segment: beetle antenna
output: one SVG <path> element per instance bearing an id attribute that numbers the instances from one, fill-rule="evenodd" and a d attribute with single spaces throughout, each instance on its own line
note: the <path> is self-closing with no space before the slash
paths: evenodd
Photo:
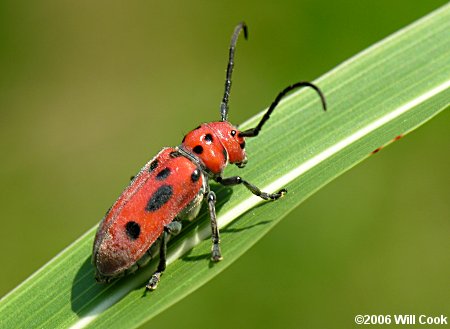
<path id="1" fill-rule="evenodd" d="M 267 111 L 257 126 L 254 128 L 249 129 L 239 133 L 239 136 L 244 137 L 254 137 L 258 135 L 262 127 L 269 118 L 271 114 L 282 98 L 289 92 L 295 89 L 305 87 L 309 87 L 313 89 L 317 92 L 320 97 L 324 111 L 327 109 L 325 98 L 321 90 L 315 85 L 309 82 L 298 82 L 294 84 L 287 87 L 282 91 L 278 95 L 272 103 Z"/>
<path id="2" fill-rule="evenodd" d="M 231 78 L 233 70 L 234 64 L 234 58 L 235 48 L 239 34 L 243 28 L 245 40 L 248 38 L 248 33 L 247 26 L 244 22 L 240 22 L 236 27 L 232 36 L 229 51 L 229 57 L 226 74 L 225 87 L 224 95 L 221 104 L 220 109 L 221 117 L 221 121 L 227 121 L 228 113 L 228 104 L 231 86 Z"/>

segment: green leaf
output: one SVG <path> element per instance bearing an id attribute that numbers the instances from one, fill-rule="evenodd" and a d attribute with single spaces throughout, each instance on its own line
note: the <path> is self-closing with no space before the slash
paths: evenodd
<path id="1" fill-rule="evenodd" d="M 247 145 L 249 163 L 246 169 L 228 168 L 225 176 L 238 174 L 270 192 L 286 186 L 289 192 L 284 198 L 276 202 L 262 202 L 242 187 L 231 189 L 214 186 L 218 200 L 217 210 L 222 240 L 223 261 L 217 264 L 210 264 L 209 219 L 204 208 L 197 220 L 186 227 L 181 234 L 172 240 L 169 247 L 169 265 L 157 290 L 144 296 L 144 286 L 156 266 L 155 262 L 134 274 L 108 285 L 96 285 L 90 258 L 95 228 L 90 230 L 0 301 L 0 328 L 61 327 L 80 327 L 114 328 L 135 327 L 150 319 L 206 282 L 223 270 L 253 245 L 290 211 L 331 180 L 370 156 L 372 152 L 406 134 L 448 107 L 450 96 L 450 6 L 447 5 L 352 58 L 316 81 L 326 96 L 330 111 L 324 113 L 321 109 L 319 99 L 313 91 L 304 90 L 292 94 L 280 104 L 258 138 L 249 139 Z M 241 125 L 245 128 L 254 126 L 262 114 Z"/>

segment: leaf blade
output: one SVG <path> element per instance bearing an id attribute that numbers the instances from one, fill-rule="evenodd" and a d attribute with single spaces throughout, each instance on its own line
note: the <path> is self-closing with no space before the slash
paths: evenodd
<path id="1" fill-rule="evenodd" d="M 250 162 L 248 168 L 239 173 L 271 191 L 288 184 L 289 196 L 278 202 L 259 205 L 259 200 L 249 196 L 245 188 L 235 189 L 232 194 L 224 188 L 217 189 L 220 226 L 227 226 L 222 231 L 222 247 L 225 260 L 211 268 L 209 262 L 208 219 L 204 211 L 197 222 L 199 226 L 191 225 L 183 235 L 175 239 L 170 247 L 172 264 L 168 268 L 159 289 L 146 298 L 141 298 L 143 284 L 152 271 L 152 267 L 108 286 L 95 286 L 90 258 L 94 229 L 87 233 L 3 299 L 0 303 L 1 326 L 56 326 L 135 327 L 151 318 L 210 279 L 228 266 L 265 234 L 286 214 L 320 187 L 369 156 L 371 151 L 391 141 L 399 134 L 407 133 L 448 107 L 450 68 L 450 44 L 447 34 L 450 18 L 448 5 L 379 43 L 346 62 L 320 79 L 318 83 L 323 89 L 330 105 L 330 112 L 322 114 L 316 94 L 305 91 L 295 93 L 284 100 L 258 138 L 248 142 Z M 182 254 L 190 249 L 189 238 L 197 246 L 179 260 L 175 253 Z M 254 125 L 260 114 L 242 125 L 246 127 Z M 286 136 L 295 140 L 294 144 L 286 144 Z M 227 170 L 227 176 L 238 173 L 236 169 Z M 32 293 L 41 290 L 46 291 L 45 295 Z M 420 103 L 421 95 L 428 95 Z M 326 153 L 333 146 L 336 151 Z M 384 117 L 380 124 L 373 124 Z M 228 222 L 237 217 L 239 221 Z"/>

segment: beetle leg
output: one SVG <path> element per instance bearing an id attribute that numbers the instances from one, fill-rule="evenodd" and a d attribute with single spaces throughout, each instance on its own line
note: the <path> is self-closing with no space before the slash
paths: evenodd
<path id="1" fill-rule="evenodd" d="M 166 229 L 167 233 L 173 236 L 178 235 L 180 232 L 182 228 L 182 223 L 179 221 L 172 221 L 172 222 L 165 226 L 165 231 Z"/>
<path id="2" fill-rule="evenodd" d="M 225 186 L 229 186 L 242 184 L 255 195 L 265 200 L 274 200 L 278 199 L 283 196 L 287 193 L 287 190 L 283 188 L 276 193 L 267 193 L 262 191 L 256 186 L 250 183 L 239 176 L 234 176 L 227 178 L 223 178 L 219 176 L 215 180 L 219 183 Z"/>
<path id="3" fill-rule="evenodd" d="M 216 217 L 215 205 L 216 201 L 216 196 L 213 191 L 209 191 L 207 195 L 207 201 L 210 214 L 211 225 L 212 235 L 212 243 L 211 260 L 215 262 L 222 260 L 222 257 L 220 247 L 220 237 Z"/>
<path id="4" fill-rule="evenodd" d="M 177 221 L 173 221 L 164 227 L 164 230 L 161 236 L 160 248 L 159 253 L 159 257 L 160 257 L 158 266 L 156 272 L 152 276 L 146 286 L 146 290 L 155 290 L 166 267 L 166 261 L 167 247 L 168 235 L 177 235 L 181 230 L 182 224 Z"/>

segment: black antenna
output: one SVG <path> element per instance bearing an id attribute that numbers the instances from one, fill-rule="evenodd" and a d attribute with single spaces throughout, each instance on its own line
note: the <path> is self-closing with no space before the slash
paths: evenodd
<path id="1" fill-rule="evenodd" d="M 254 137 L 258 135 L 262 127 L 269 118 L 271 114 L 282 98 L 289 92 L 297 88 L 308 87 L 312 88 L 317 92 L 320 97 L 324 111 L 326 111 L 326 107 L 327 109 L 325 98 L 323 94 L 319 88 L 313 84 L 309 82 L 299 82 L 287 87 L 282 91 L 278 95 L 272 103 L 267 111 L 257 126 L 254 128 L 249 129 L 239 133 L 239 136 L 244 137 Z"/>
<path id="2" fill-rule="evenodd" d="M 234 55 L 236 43 L 241 30 L 244 29 L 244 36 L 246 40 L 248 36 L 247 26 L 244 22 L 240 22 L 236 27 L 232 36 L 229 51 L 229 58 L 226 75 L 224 96 L 223 97 L 220 108 L 221 117 L 221 121 L 227 121 L 228 113 L 228 104 L 230 92 L 231 84 L 231 77 L 234 65 Z"/>

